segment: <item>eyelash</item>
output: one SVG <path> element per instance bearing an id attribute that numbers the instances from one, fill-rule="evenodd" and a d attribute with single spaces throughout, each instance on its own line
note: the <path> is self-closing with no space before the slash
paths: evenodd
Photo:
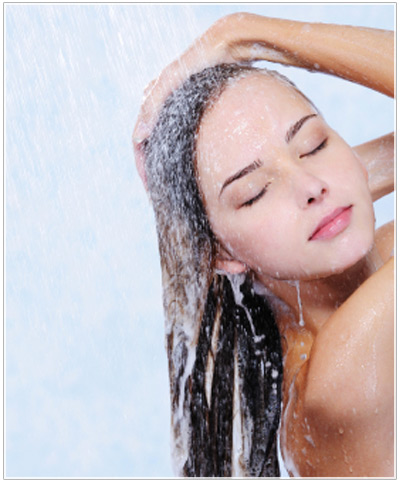
<path id="1" fill-rule="evenodd" d="M 265 193 L 266 192 L 269 185 L 269 182 L 257 195 L 244 203 L 239 207 L 247 207 L 251 206 L 254 202 L 258 201 Z"/>
<path id="2" fill-rule="evenodd" d="M 269 182 L 257 195 L 244 203 L 239 207 L 248 207 L 250 206 L 261 198 L 266 192 L 269 185 Z M 301 158 L 314 155 L 319 151 L 326 147 L 328 141 L 327 137 L 323 142 L 310 152 L 299 156 Z"/>
<path id="3" fill-rule="evenodd" d="M 315 154 L 320 150 L 321 150 L 326 147 L 328 140 L 328 138 L 326 138 L 322 143 L 313 150 L 311 152 L 298 156 L 301 158 L 308 156 L 311 156 Z"/>

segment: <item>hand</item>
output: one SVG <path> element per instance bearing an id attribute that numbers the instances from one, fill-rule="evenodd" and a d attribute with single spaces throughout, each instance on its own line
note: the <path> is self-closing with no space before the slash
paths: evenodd
<path id="1" fill-rule="evenodd" d="M 222 18 L 215 23 L 184 52 L 182 56 L 173 62 L 146 88 L 143 102 L 133 134 L 133 140 L 136 163 L 141 178 L 146 186 L 144 163 L 143 142 L 150 134 L 155 124 L 162 105 L 170 93 L 192 74 L 205 68 L 219 63 L 246 62 L 257 60 L 265 60 L 327 73 L 361 84 L 388 95 L 393 95 L 394 88 L 393 61 L 393 32 L 347 26 L 316 23 L 309 23 L 266 17 L 245 13 L 237 13 Z"/>
<path id="2" fill-rule="evenodd" d="M 133 142 L 136 165 L 139 174 L 146 188 L 147 184 L 144 165 L 143 143 L 149 136 L 156 123 L 161 107 L 170 93 L 177 88 L 192 74 L 210 66 L 225 62 L 234 62 L 235 58 L 229 53 L 228 41 L 226 33 L 236 15 L 232 15 L 219 20 L 191 45 L 183 54 L 164 69 L 158 77 L 149 83 L 145 90 L 143 99 L 139 114 L 133 133 Z"/>
<path id="3" fill-rule="evenodd" d="M 161 107 L 170 93 L 181 85 L 189 76 L 206 68 L 220 63 L 247 62 L 261 59 L 284 63 L 297 64 L 293 59 L 289 61 L 282 52 L 275 51 L 274 48 L 264 43 L 259 43 L 257 36 L 253 39 L 254 29 L 258 23 L 270 20 L 266 17 L 245 13 L 237 13 L 223 17 L 216 22 L 187 49 L 183 54 L 164 69 L 158 77 L 149 83 L 145 90 L 140 112 L 132 136 L 137 169 L 146 189 L 147 185 L 144 163 L 143 143 L 149 136 L 156 123 Z M 279 23 L 278 19 L 272 20 Z"/>

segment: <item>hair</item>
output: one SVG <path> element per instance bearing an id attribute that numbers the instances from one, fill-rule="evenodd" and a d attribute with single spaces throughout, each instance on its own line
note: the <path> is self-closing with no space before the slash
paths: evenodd
<path id="1" fill-rule="evenodd" d="M 144 147 L 148 185 L 156 219 L 162 273 L 163 297 L 166 326 L 166 345 L 169 363 L 172 422 L 173 453 L 178 475 L 204 477 L 252 476 L 278 477 L 277 434 L 280 419 L 283 370 L 280 336 L 273 314 L 265 298 L 255 292 L 249 278 L 244 275 L 228 276 L 215 268 L 216 240 L 209 223 L 196 177 L 196 137 L 203 114 L 221 94 L 226 87 L 236 79 L 259 72 L 275 77 L 293 87 L 292 83 L 278 73 L 239 64 L 220 64 L 193 75 L 168 97 L 162 109 L 157 123 Z"/>

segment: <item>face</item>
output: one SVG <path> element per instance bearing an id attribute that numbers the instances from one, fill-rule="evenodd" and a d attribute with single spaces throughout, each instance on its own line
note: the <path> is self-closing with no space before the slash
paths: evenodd
<path id="1" fill-rule="evenodd" d="M 373 243 L 374 229 L 374 216 L 365 169 L 351 149 L 298 92 L 278 79 L 259 73 L 234 81 L 204 115 L 198 134 L 196 154 L 196 165 L 199 185 L 212 228 L 222 247 L 218 262 L 220 267 L 232 273 L 251 268 L 259 277 L 268 276 L 277 279 L 314 279 L 342 272 L 365 256 Z"/>

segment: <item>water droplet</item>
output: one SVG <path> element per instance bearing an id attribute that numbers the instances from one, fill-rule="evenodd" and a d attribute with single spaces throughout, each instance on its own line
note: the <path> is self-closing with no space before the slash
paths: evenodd
<path id="1" fill-rule="evenodd" d="M 315 444 L 311 436 L 312 435 L 306 434 L 308 435 L 304 435 L 305 440 L 313 447 L 315 448 Z"/>

